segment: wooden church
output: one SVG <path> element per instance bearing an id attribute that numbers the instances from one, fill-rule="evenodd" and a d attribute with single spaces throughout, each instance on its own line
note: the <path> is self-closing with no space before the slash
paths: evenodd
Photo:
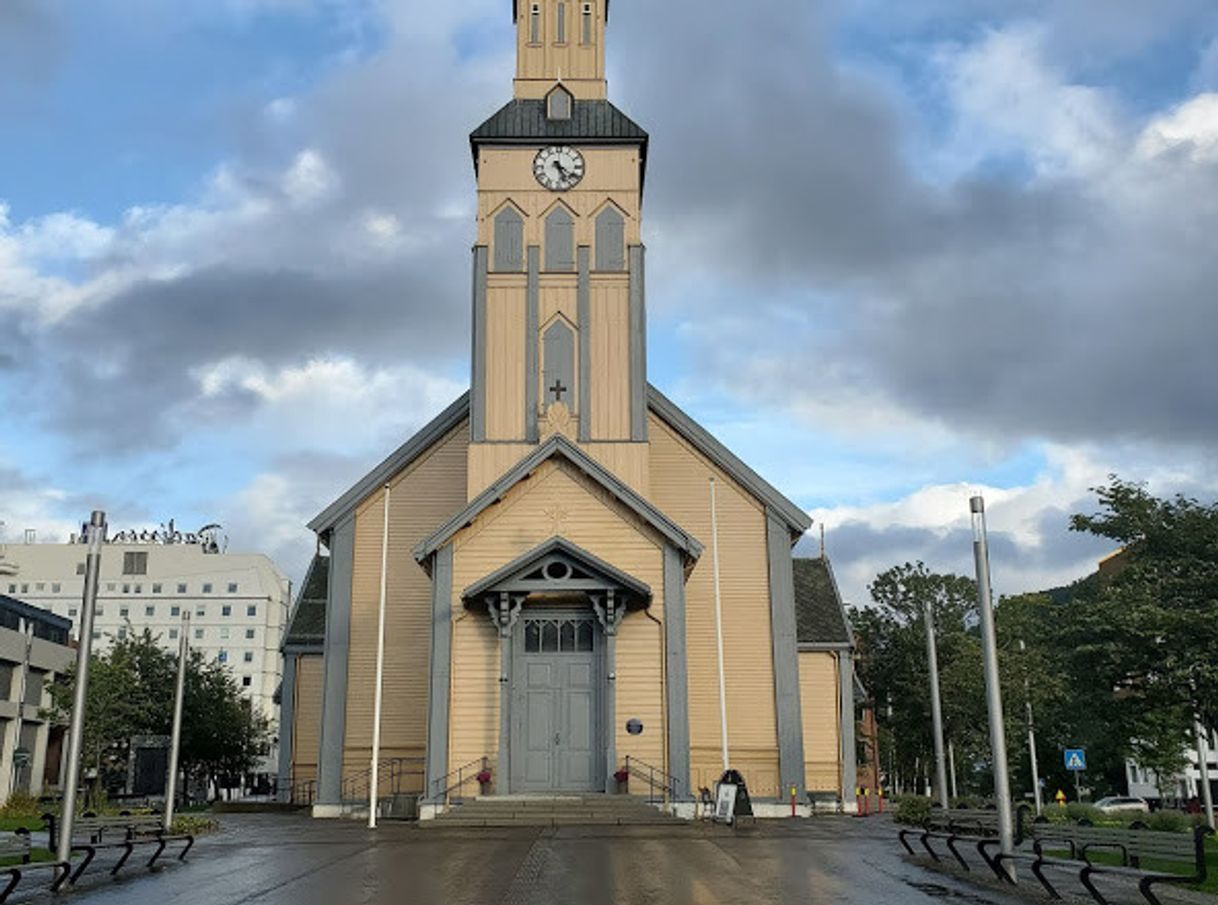
<path id="1" fill-rule="evenodd" d="M 667 801 L 688 802 L 720 777 L 726 760 L 745 777 L 755 802 L 785 802 L 808 791 L 836 792 L 853 805 L 855 777 L 855 687 L 850 630 L 826 561 L 793 559 L 792 548 L 811 526 L 808 516 L 648 383 L 642 206 L 649 135 L 608 100 L 604 56 L 609 0 L 514 2 L 518 49 L 514 98 L 470 135 L 478 191 L 476 244 L 473 249 L 471 389 L 309 523 L 321 548 L 300 593 L 285 641 L 280 756 L 281 787 L 309 797 L 317 816 L 339 816 L 368 798 L 382 594 L 385 604 L 380 790 L 416 793 L 433 813 L 457 796 L 633 792 L 660 776 Z"/>

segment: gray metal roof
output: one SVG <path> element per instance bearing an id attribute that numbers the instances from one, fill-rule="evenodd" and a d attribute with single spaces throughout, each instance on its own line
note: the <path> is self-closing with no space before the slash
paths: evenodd
<path id="1" fill-rule="evenodd" d="M 799 645 L 853 647 L 853 635 L 831 566 L 826 558 L 795 558 L 793 562 L 797 635 Z"/>
<path id="2" fill-rule="evenodd" d="M 703 549 L 701 543 L 682 529 L 657 508 L 580 449 L 577 445 L 562 435 L 556 434 L 547 440 L 473 500 L 468 506 L 415 548 L 414 556 L 422 564 L 462 529 L 470 524 L 485 510 L 502 499 L 516 484 L 530 476 L 542 463 L 555 456 L 561 456 L 574 465 L 648 523 L 691 560 L 699 559 Z"/>
<path id="3" fill-rule="evenodd" d="M 471 141 L 475 146 L 482 143 L 567 141 L 647 144 L 649 136 L 644 130 L 607 100 L 574 100 L 571 119 L 550 119 L 546 114 L 546 102 L 541 99 L 513 99 L 471 133 Z"/>
<path id="4" fill-rule="evenodd" d="M 283 643 L 283 648 L 319 647 L 323 644 L 325 637 L 326 611 L 328 603 L 328 593 L 329 557 L 318 554 L 311 563 L 292 611 Z"/>

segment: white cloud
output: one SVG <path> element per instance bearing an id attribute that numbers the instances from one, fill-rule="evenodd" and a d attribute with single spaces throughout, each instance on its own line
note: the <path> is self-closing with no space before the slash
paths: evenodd
<path id="1" fill-rule="evenodd" d="M 1137 144 L 1137 153 L 1144 158 L 1151 159 L 1163 155 L 1184 153 L 1194 164 L 1218 163 L 1218 93 L 1204 93 L 1193 98 L 1169 112 L 1154 118 L 1144 129 Z"/>
<path id="2" fill-rule="evenodd" d="M 953 146 L 956 154 L 974 164 L 988 154 L 1017 152 L 1025 155 L 1041 176 L 1084 176 L 1099 173 L 1123 153 L 1125 127 L 1113 97 L 1100 88 L 1073 83 L 1047 59 L 1045 30 L 1041 27 L 1022 25 L 993 30 L 983 39 L 973 44 L 942 51 L 939 58 L 959 122 Z"/>
<path id="3" fill-rule="evenodd" d="M 291 203 L 297 206 L 313 205 L 330 197 L 339 189 L 339 178 L 320 153 L 312 149 L 307 149 L 299 153 L 292 165 L 284 175 L 282 183 L 283 188 Z"/>
<path id="4" fill-rule="evenodd" d="M 238 429 L 247 442 L 271 449 L 305 449 L 338 453 L 381 452 L 405 441 L 408 432 L 422 425 L 426 419 L 453 401 L 466 388 L 462 384 L 408 365 L 382 368 L 367 367 L 347 358 L 317 358 L 298 365 L 273 369 L 251 359 L 230 358 L 194 370 L 200 398 L 184 403 L 179 417 L 189 420 L 197 406 L 232 396 L 252 397 L 257 403 Z"/>

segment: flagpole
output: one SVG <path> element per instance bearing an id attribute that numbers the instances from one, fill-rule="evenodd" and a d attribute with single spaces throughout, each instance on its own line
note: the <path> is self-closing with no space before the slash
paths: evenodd
<path id="1" fill-rule="evenodd" d="M 379 761 L 380 757 L 385 647 L 385 633 L 389 536 L 390 487 L 387 483 L 384 488 L 382 549 L 377 644 L 376 674 L 374 698 L 374 715 L 369 787 L 369 828 L 375 829 L 377 825 L 377 806 L 379 791 Z"/>
<path id="2" fill-rule="evenodd" d="M 730 767 L 729 744 L 726 699 L 724 640 L 722 618 L 721 590 L 715 477 L 711 476 L 709 480 L 712 530 L 712 556 L 716 627 L 722 754 L 723 770 L 727 771 Z"/>

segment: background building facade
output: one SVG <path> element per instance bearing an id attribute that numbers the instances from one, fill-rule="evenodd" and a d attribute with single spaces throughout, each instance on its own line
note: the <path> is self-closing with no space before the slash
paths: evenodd
<path id="1" fill-rule="evenodd" d="M 279 715 L 273 700 L 283 673 L 279 650 L 290 602 L 290 582 L 267 556 L 260 554 L 226 553 L 204 539 L 194 543 L 146 542 L 110 542 L 103 550 L 93 642 L 95 651 L 103 652 L 117 639 L 148 629 L 163 647 L 177 651 L 184 613 L 190 612 L 190 643 L 193 649 L 228 666 L 252 705 L 276 727 Z M 0 591 L 69 620 L 73 637 L 78 633 L 87 547 L 82 543 L 10 543 L 0 547 Z"/>

